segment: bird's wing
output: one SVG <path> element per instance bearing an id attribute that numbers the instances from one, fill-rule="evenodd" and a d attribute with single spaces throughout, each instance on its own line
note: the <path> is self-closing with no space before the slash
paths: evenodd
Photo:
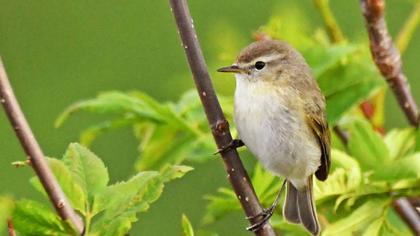
<path id="1" fill-rule="evenodd" d="M 329 173 L 331 161 L 330 156 L 330 135 L 326 118 L 323 109 L 316 109 L 318 110 L 307 113 L 308 123 L 310 127 L 318 141 L 321 149 L 321 165 L 315 173 L 317 179 L 323 181 L 327 179 Z"/>

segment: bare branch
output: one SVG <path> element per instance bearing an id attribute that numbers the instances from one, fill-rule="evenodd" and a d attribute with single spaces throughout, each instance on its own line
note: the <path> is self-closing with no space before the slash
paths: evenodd
<path id="1" fill-rule="evenodd" d="M 417 105 L 413 98 L 406 78 L 402 70 L 402 64 L 400 54 L 394 45 L 390 35 L 389 35 L 384 15 L 385 4 L 383 0 L 361 0 L 361 7 L 366 23 L 366 25 L 370 41 L 370 47 L 373 59 L 381 73 L 385 78 L 391 88 L 407 118 L 413 127 L 418 127 L 419 123 L 419 117 Z M 399 198 L 393 202 L 394 208 L 410 227 L 413 232 L 417 235 L 420 235 L 420 216 L 415 209 L 406 198 Z"/>
<path id="2" fill-rule="evenodd" d="M 25 152 L 29 159 L 31 164 L 57 212 L 63 220 L 69 220 L 81 234 L 82 234 L 84 226 L 79 216 L 75 213 L 62 190 L 55 177 L 51 171 L 45 159 L 42 151 L 30 128 L 14 94 L 13 90 L 7 76 L 2 60 L 0 58 L 0 101 L 4 108 L 10 122 Z"/>
<path id="3" fill-rule="evenodd" d="M 219 149 L 226 147 L 233 141 L 229 129 L 229 125 L 223 113 L 212 85 L 205 61 L 197 38 L 193 23 L 186 0 L 169 0 L 177 25 L 182 42 L 197 89 L 216 143 Z M 245 212 L 247 217 L 255 216 L 261 213 L 263 210 L 256 195 L 246 171 L 235 148 L 221 153 L 225 168 L 228 174 L 228 178 Z M 264 227 L 257 231 L 255 235 L 276 235 L 268 222 Z M 251 224 L 255 223 L 260 219 L 250 219 Z"/>
<path id="4" fill-rule="evenodd" d="M 412 96 L 406 77 L 402 71 L 402 64 L 399 51 L 395 47 L 389 34 L 384 16 L 384 12 L 385 4 L 383 0 L 361 0 L 361 6 L 363 14 L 365 18 L 367 28 L 370 41 L 370 47 L 373 59 L 381 73 L 385 78 L 397 99 L 401 108 L 404 112 L 408 120 L 413 126 L 418 127 L 419 121 L 419 115 L 417 106 Z"/>

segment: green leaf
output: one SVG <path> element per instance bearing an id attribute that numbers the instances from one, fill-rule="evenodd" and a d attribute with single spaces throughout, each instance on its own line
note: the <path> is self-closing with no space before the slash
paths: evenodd
<path id="1" fill-rule="evenodd" d="M 160 110 L 156 110 L 155 104 L 152 99 L 143 94 L 143 100 L 139 98 L 139 92 L 135 96 L 120 92 L 113 91 L 115 92 L 106 92 L 101 94 L 96 98 L 79 102 L 72 105 L 65 110 L 56 120 L 55 125 L 57 127 L 61 126 L 68 118 L 72 114 L 79 111 L 87 111 L 92 113 L 103 114 L 121 114 L 130 113 L 136 115 L 138 118 L 160 122 L 165 121 L 165 117 L 161 113 L 165 109 L 159 106 Z"/>
<path id="2" fill-rule="evenodd" d="M 384 217 L 380 217 L 372 222 L 365 231 L 364 231 L 362 236 L 374 236 L 381 235 L 380 233 L 382 228 L 384 225 L 386 218 Z"/>
<path id="3" fill-rule="evenodd" d="M 341 62 L 344 59 L 354 53 L 357 49 L 357 45 L 347 44 L 341 44 L 337 45 L 329 45 L 325 47 L 324 46 L 316 47 L 312 47 L 307 50 L 303 52 L 305 58 L 312 69 L 313 73 L 314 73 L 315 77 L 318 77 Z"/>
<path id="4" fill-rule="evenodd" d="M 412 152 L 414 148 L 415 142 L 415 130 L 411 128 L 407 128 L 405 129 L 395 129 L 388 132 L 384 139 L 390 153 L 390 157 L 393 159 L 401 158 Z"/>
<path id="5" fill-rule="evenodd" d="M 273 202 L 275 197 L 280 189 L 283 182 L 283 180 L 282 180 L 277 177 L 273 175 L 268 171 L 264 170 L 260 164 L 256 164 L 252 178 L 252 182 L 254 186 L 256 193 L 260 200 L 263 205 L 268 207 Z"/>
<path id="6" fill-rule="evenodd" d="M 183 177 L 185 174 L 195 169 L 189 166 L 179 165 L 175 165 L 173 166 L 166 166 L 161 172 L 161 174 L 163 182 L 167 182 L 171 180 Z"/>
<path id="7" fill-rule="evenodd" d="M 381 168 L 374 172 L 371 178 L 373 180 L 385 180 L 392 183 L 404 179 L 420 179 L 420 153 L 417 153 L 410 156 L 398 159 L 392 162 L 385 165 L 381 166 Z"/>
<path id="8" fill-rule="evenodd" d="M 109 179 L 108 173 L 107 169 L 101 159 L 99 159 L 96 155 L 86 148 L 77 143 L 73 143 L 69 145 L 69 146 L 62 160 L 71 172 L 73 176 L 74 180 L 83 190 L 86 196 L 90 196 L 95 193 L 101 190 L 107 186 Z"/>
<path id="9" fill-rule="evenodd" d="M 382 167 L 378 164 L 385 164 L 391 161 L 389 152 L 387 147 L 385 143 L 378 133 L 376 133 L 368 122 L 364 120 L 356 118 L 354 118 L 345 124 L 345 127 L 348 128 L 350 135 L 348 146 L 351 155 L 356 158 L 359 163 L 360 163 L 363 170 L 370 170 Z"/>
<path id="10" fill-rule="evenodd" d="M 188 218 L 184 213 L 182 216 L 182 221 L 183 235 L 186 236 L 194 236 L 194 231 L 192 226 Z"/>
<path id="11" fill-rule="evenodd" d="M 210 202 L 207 206 L 207 213 L 205 216 L 203 221 L 206 223 L 210 223 L 221 218 L 231 212 L 236 211 L 241 209 L 239 202 L 235 193 L 231 189 L 223 188 L 219 188 L 218 193 L 214 195 L 210 195 L 205 197 Z M 258 163 L 255 167 L 253 176 L 252 177 L 252 182 L 255 187 L 255 191 L 261 202 L 265 206 L 270 206 L 274 200 L 276 196 L 282 185 L 283 181 L 262 168 Z"/>
<path id="12" fill-rule="evenodd" d="M 288 42 L 293 42 L 293 46 L 301 50 L 309 47 L 314 46 L 314 42 L 310 34 L 309 21 L 306 15 L 302 14 L 304 13 L 296 7 L 289 5 L 286 10 L 271 17 L 269 21 L 263 26 L 258 30 L 263 33 L 271 37 L 271 38 L 285 40 Z"/>
<path id="13" fill-rule="evenodd" d="M 390 200 L 374 198 L 369 200 L 362 205 L 351 213 L 350 215 L 331 224 L 326 227 L 323 233 L 323 236 L 334 235 L 340 235 L 344 233 L 350 234 L 359 230 L 364 226 L 373 220 L 377 219 L 389 204 Z"/>
<path id="14" fill-rule="evenodd" d="M 314 185 L 315 196 L 318 204 L 333 197 L 338 197 L 347 193 L 356 191 L 362 183 L 362 175 L 360 167 L 356 160 L 349 156 L 345 153 L 336 149 L 332 149 L 331 155 L 332 161 L 332 169 L 327 181 L 324 182 L 316 181 Z"/>
<path id="15" fill-rule="evenodd" d="M 171 125 L 162 125 L 158 126 L 153 124 L 143 124 L 136 127 L 137 128 L 136 132 L 141 141 L 140 148 L 140 157 L 136 164 L 136 169 L 140 171 L 152 169 L 158 169 L 167 164 L 180 164 L 186 159 L 191 151 L 191 143 L 195 140 L 193 136 L 187 133 L 183 133 L 182 131 Z"/>
<path id="16" fill-rule="evenodd" d="M 109 131 L 135 124 L 136 119 L 134 117 L 130 116 L 119 119 L 111 120 L 112 121 L 107 121 L 97 124 L 91 126 L 87 128 L 81 133 L 80 138 L 80 143 L 85 146 L 90 146 L 93 141 L 100 135 Z"/>
<path id="17" fill-rule="evenodd" d="M 379 78 L 377 74 L 372 74 L 369 66 L 358 62 L 355 62 L 341 65 L 328 71 L 318 78 L 317 79 L 318 83 L 326 98 L 327 106 L 327 117 L 331 125 L 336 124 L 343 114 L 363 100 L 368 98 L 375 90 L 384 86 L 383 80 Z"/>
<path id="18" fill-rule="evenodd" d="M 87 201 L 87 195 L 73 177 L 73 176 L 69 169 L 62 161 L 52 158 L 47 158 L 48 164 L 56 178 L 71 204 L 73 208 L 86 215 L 86 209 L 85 209 Z M 38 178 L 39 177 L 32 177 L 30 181 L 33 186 L 40 192 L 47 196 L 43 187 Z"/>
<path id="19" fill-rule="evenodd" d="M 3 196 L 0 196 L 0 232 L 4 232 L 3 231 L 6 227 L 7 219 L 11 217 L 14 206 L 14 204 L 11 198 Z"/>
<path id="20" fill-rule="evenodd" d="M 216 147 L 210 134 L 199 134 L 195 135 L 182 129 L 169 124 L 159 125 L 148 123 L 143 123 L 135 126 L 135 131 L 136 135 L 141 142 L 139 148 L 140 156 L 136 164 L 136 169 L 140 171 L 154 169 L 159 169 L 168 164 L 176 165 L 181 163 L 187 159 L 197 161 L 211 158 Z"/>
<path id="21" fill-rule="evenodd" d="M 105 210 L 105 211 L 97 221 L 95 221 L 92 227 L 94 233 L 98 235 L 123 235 L 131 228 L 131 224 L 137 220 L 136 214 L 139 212 L 146 211 L 151 203 L 157 200 L 157 198 L 161 195 L 163 188 L 163 182 L 158 172 L 151 171 L 141 172 L 126 182 L 119 183 L 105 188 L 102 193 L 97 195 L 92 211 L 96 213 Z"/>
<path id="22" fill-rule="evenodd" d="M 65 223 L 61 221 L 57 214 L 53 212 L 47 207 L 37 202 L 29 200 L 21 200 L 16 203 L 16 207 L 13 213 L 13 222 L 16 230 L 21 233 L 27 235 L 52 235 L 56 236 L 61 235 L 78 235 L 74 233 L 69 233 L 68 228 Z"/>

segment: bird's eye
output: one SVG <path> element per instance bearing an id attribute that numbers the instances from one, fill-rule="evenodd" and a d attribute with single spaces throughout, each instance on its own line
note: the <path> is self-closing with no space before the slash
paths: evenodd
<path id="1" fill-rule="evenodd" d="M 265 66 L 265 62 L 261 61 L 257 61 L 255 64 L 255 68 L 258 70 L 260 70 L 264 68 Z"/>

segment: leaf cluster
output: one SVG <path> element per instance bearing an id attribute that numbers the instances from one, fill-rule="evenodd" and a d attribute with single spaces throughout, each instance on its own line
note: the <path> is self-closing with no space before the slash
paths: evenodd
<path id="1" fill-rule="evenodd" d="M 162 193 L 165 183 L 173 179 L 181 177 L 193 168 L 185 166 L 167 166 L 160 171 L 141 171 L 126 181 L 109 185 L 109 177 L 107 169 L 102 161 L 96 155 L 86 148 L 74 142 L 69 147 L 61 160 L 48 157 L 48 163 L 72 206 L 77 212 L 85 224 L 85 235 L 125 235 L 137 220 L 138 213 L 147 211 L 151 204 L 157 200 Z M 24 199 L 16 202 L 12 217 L 17 231 L 24 235 L 78 235 L 68 222 L 62 221 L 52 209 L 43 203 Z M 37 178 L 33 177 L 30 181 L 35 188 L 46 196 L 44 189 Z"/>

